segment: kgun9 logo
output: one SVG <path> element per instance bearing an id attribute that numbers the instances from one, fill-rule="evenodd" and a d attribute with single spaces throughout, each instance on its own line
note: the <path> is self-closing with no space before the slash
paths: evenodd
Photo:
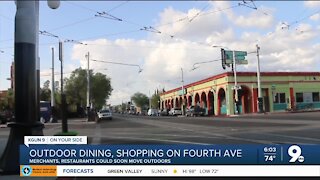
<path id="1" fill-rule="evenodd" d="M 288 155 L 292 158 L 288 161 L 292 163 L 293 163 L 297 161 L 297 159 L 300 163 L 304 162 L 304 156 L 302 156 L 302 152 L 301 148 L 297 145 L 293 145 L 289 147 L 288 150 Z"/>

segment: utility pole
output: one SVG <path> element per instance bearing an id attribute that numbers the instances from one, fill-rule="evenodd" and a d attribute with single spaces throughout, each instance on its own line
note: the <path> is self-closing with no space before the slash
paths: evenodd
<path id="1" fill-rule="evenodd" d="M 55 91 L 55 87 L 54 72 L 54 47 L 51 48 L 52 52 L 52 79 L 51 86 L 52 84 L 51 93 L 51 111 L 52 117 L 50 118 L 52 118 L 51 122 L 55 122 L 55 99 L 54 95 Z"/>
<path id="2" fill-rule="evenodd" d="M 236 114 L 240 113 L 238 111 L 238 90 L 237 79 L 236 68 L 236 64 L 235 51 L 233 51 L 233 65 L 234 79 L 235 83 L 234 87 L 235 93 L 235 114 Z"/>
<path id="3" fill-rule="evenodd" d="M 59 58 L 61 62 L 61 108 L 62 124 L 62 133 L 64 133 L 68 132 L 68 127 L 66 113 L 66 96 L 63 89 L 63 43 L 61 40 L 59 43 Z"/>
<path id="4" fill-rule="evenodd" d="M 263 100 L 261 88 L 260 70 L 260 61 L 259 56 L 260 46 L 259 48 L 258 44 L 256 45 L 257 51 L 257 75 L 258 91 L 258 111 L 259 113 L 263 113 L 264 112 L 263 107 Z"/>
<path id="5" fill-rule="evenodd" d="M 151 97 L 152 97 L 149 89 L 149 109 L 151 109 Z"/>
<path id="6" fill-rule="evenodd" d="M 183 72 L 183 68 L 181 68 L 182 78 L 181 83 L 182 81 L 182 100 L 181 104 L 182 110 L 182 115 L 186 114 L 184 112 L 184 81 Z"/>
<path id="7" fill-rule="evenodd" d="M 87 111 L 88 117 L 87 121 L 90 121 L 90 113 L 91 115 L 90 110 L 90 73 L 89 66 L 90 56 L 89 51 L 85 56 L 87 59 Z"/>

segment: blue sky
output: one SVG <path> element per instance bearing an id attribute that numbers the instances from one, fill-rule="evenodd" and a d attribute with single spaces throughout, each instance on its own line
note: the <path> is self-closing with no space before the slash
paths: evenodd
<path id="1" fill-rule="evenodd" d="M 257 43 L 261 46 L 262 70 L 269 71 L 320 71 L 318 50 L 320 50 L 319 39 L 319 23 L 320 15 L 316 12 L 320 11 L 320 3 L 316 2 L 292 1 L 254 1 L 258 11 L 244 6 L 240 6 L 226 10 L 220 10 L 237 5 L 240 1 L 135 1 L 95 1 L 91 2 L 83 1 L 62 1 L 59 8 L 55 10 L 50 9 L 44 1 L 40 1 L 40 30 L 44 30 L 59 36 L 63 39 L 79 40 L 90 45 L 87 46 L 65 43 L 65 72 L 69 72 L 78 67 L 86 67 L 84 54 L 89 51 L 94 59 L 109 60 L 118 62 L 139 64 L 143 69 L 143 73 L 137 74 L 137 69 L 130 67 L 93 63 L 92 67 L 98 71 L 103 68 L 108 68 L 104 73 L 111 77 L 114 89 L 110 102 L 118 103 L 129 98 L 134 92 L 139 91 L 147 94 L 155 89 L 164 87 L 167 89 L 179 86 L 179 75 L 181 67 L 186 70 L 186 83 L 191 82 L 223 72 L 220 63 L 203 65 L 199 71 L 189 71 L 196 62 L 219 58 L 219 49 L 211 48 L 202 44 L 226 46 L 231 49 L 238 49 L 252 51 Z M 0 50 L 5 52 L 0 54 L 0 89 L 6 89 L 11 85 L 7 79 L 10 72 L 9 68 L 12 60 L 13 48 L 15 5 L 13 1 L 0 1 Z M 40 35 L 41 83 L 50 78 L 51 58 L 50 46 L 57 46 L 57 39 Z M 123 22 L 93 16 L 98 12 L 105 11 L 114 16 L 124 20 Z M 240 70 L 247 71 L 254 71 L 256 64 L 254 56 L 249 56 L 249 65 L 241 67 Z M 139 30 L 145 26 L 156 27 L 162 34 Z M 289 63 L 294 59 L 300 60 L 302 65 Z M 56 72 L 59 73 L 59 62 L 56 58 L 55 64 Z M 158 27 L 159 24 L 165 24 L 169 22 L 175 23 Z M 284 24 L 292 23 L 288 30 Z M 180 18 L 185 18 L 182 22 L 176 22 Z M 253 7 L 252 3 L 246 3 L 247 6 Z M 90 18 L 91 20 L 75 23 Z M 168 36 L 174 34 L 174 39 Z"/>

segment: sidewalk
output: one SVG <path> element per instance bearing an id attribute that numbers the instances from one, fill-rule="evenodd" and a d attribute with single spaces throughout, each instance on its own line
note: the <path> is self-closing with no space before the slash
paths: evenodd
<path id="1" fill-rule="evenodd" d="M 59 178 L 57 177 L 20 177 L 20 175 L 1 175 L 0 173 L 0 179 L 3 180 L 12 180 L 21 179 L 19 178 L 26 180 L 36 179 L 55 180 Z M 5 129 L 6 130 L 9 132 L 5 133 L 1 133 L 0 136 L 0 157 L 1 157 L 5 149 L 7 142 L 8 137 L 10 132 L 6 124 L 2 124 L 0 128 L 0 131 Z M 72 125 L 83 124 L 94 124 L 97 123 L 93 121 L 88 123 L 86 118 L 77 118 L 75 119 L 68 119 L 68 124 Z M 44 123 L 45 127 L 61 126 L 61 119 L 60 121 L 59 119 L 57 123 L 53 123 L 47 122 L 49 123 Z M 60 130 L 54 128 L 50 130 L 53 130 L 58 132 Z M 75 179 L 73 178 L 64 178 L 67 179 Z"/>
<path id="2" fill-rule="evenodd" d="M 228 115 L 216 116 L 219 117 L 245 117 L 262 116 L 274 115 L 279 114 L 288 114 L 303 113 L 320 112 L 320 110 L 313 110 L 311 111 L 285 111 L 273 112 L 257 113 L 252 113 L 242 114 Z"/>

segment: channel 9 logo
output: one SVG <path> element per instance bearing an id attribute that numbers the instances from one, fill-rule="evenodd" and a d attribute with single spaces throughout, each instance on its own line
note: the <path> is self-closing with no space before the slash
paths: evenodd
<path id="1" fill-rule="evenodd" d="M 302 156 L 302 149 L 297 145 L 293 145 L 289 147 L 288 150 L 288 155 L 292 158 L 289 161 L 290 163 L 294 163 L 298 161 L 298 162 L 303 163 L 305 159 L 304 160 L 304 156 Z"/>

